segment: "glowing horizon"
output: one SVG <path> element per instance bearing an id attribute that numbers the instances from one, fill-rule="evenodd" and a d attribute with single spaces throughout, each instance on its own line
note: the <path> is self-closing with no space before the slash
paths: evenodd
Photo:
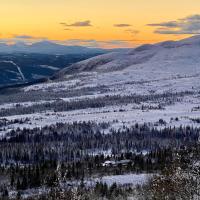
<path id="1" fill-rule="evenodd" d="M 200 26 L 198 25 L 200 21 L 200 1 L 193 0 L 191 4 L 191 0 L 152 0 L 150 1 L 144 0 L 59 0 L 1 0 L 0 7 L 1 26 L 0 35 L 1 39 L 7 41 L 17 40 L 30 41 L 35 41 L 45 39 L 56 41 L 67 44 L 106 48 L 132 47 L 146 43 L 154 43 L 169 40 L 177 40 L 191 36 L 200 33 Z"/>

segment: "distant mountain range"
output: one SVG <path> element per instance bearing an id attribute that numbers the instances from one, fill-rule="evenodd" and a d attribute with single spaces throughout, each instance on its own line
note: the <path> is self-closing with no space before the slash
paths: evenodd
<path id="1" fill-rule="evenodd" d="M 70 54 L 82 54 L 101 53 L 105 53 L 109 51 L 109 50 L 102 49 L 98 48 L 91 48 L 80 46 L 68 46 L 59 44 L 49 41 L 42 41 L 31 44 L 27 44 L 23 42 L 18 42 L 15 44 L 10 45 L 5 43 L 0 43 L 0 53 L 32 53 L 51 54 L 65 54 L 63 55 Z"/>

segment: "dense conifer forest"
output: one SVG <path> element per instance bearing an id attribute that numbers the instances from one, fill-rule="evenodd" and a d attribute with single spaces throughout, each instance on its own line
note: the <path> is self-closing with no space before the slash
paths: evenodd
<path id="1" fill-rule="evenodd" d="M 180 155 L 182 160 L 179 164 L 183 165 L 187 168 L 191 158 L 189 155 L 196 156 L 198 149 L 199 133 L 200 129 L 191 127 L 175 127 L 159 129 L 148 126 L 148 124 L 136 124 L 130 128 L 125 126 L 121 129 L 117 130 L 111 129 L 109 133 L 105 133 L 111 124 L 107 123 L 78 122 L 72 123 L 59 123 L 41 128 L 28 129 L 28 128 L 13 130 L 7 136 L 0 139 L 0 170 L 1 182 L 0 189 L 2 198 L 5 199 L 8 195 L 8 191 L 13 191 L 13 198 L 20 198 L 30 190 L 41 188 L 49 194 L 44 196 L 38 195 L 36 199 L 62 199 L 59 195 L 64 195 L 64 199 L 73 199 L 69 196 L 77 195 L 81 198 L 88 199 L 96 198 L 95 195 L 110 199 L 120 198 L 125 199 L 132 195 L 138 195 L 142 198 L 149 190 L 153 193 L 155 189 L 155 183 L 160 185 L 163 180 L 159 178 L 152 179 L 148 185 L 136 188 L 131 187 L 131 185 L 120 186 L 115 184 L 109 185 L 100 181 L 94 181 L 91 183 L 92 178 L 97 177 L 109 176 L 128 174 L 163 174 L 166 179 L 174 173 L 170 171 L 172 166 L 177 167 L 177 155 Z M 7 122 L 1 121 L 1 126 Z M 160 123 L 164 123 L 161 118 Z M 170 169 L 166 174 L 166 169 Z"/>

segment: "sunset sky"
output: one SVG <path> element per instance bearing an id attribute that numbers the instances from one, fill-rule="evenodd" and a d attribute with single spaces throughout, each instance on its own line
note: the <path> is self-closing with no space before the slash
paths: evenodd
<path id="1" fill-rule="evenodd" d="M 166 40 L 176 40 L 194 35 L 200 33 L 200 0 L 0 0 L 0 36 L 3 41 L 10 42 L 21 41 L 32 42 L 46 39 L 55 41 L 69 45 L 82 45 L 94 47 L 112 48 L 119 47 L 132 47 L 146 43 L 153 43 Z"/>

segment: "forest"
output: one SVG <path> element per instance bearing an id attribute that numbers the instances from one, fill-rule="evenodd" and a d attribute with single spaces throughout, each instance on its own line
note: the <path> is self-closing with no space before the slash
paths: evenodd
<path id="1" fill-rule="evenodd" d="M 59 123 L 41 128 L 27 129 L 28 128 L 13 130 L 6 136 L 0 139 L 0 175 L 1 177 L 0 188 L 2 199 L 20 199 L 31 190 L 37 190 L 43 188 L 42 194 L 38 195 L 36 199 L 62 199 L 59 195 L 64 195 L 63 199 L 69 199 L 70 195 L 75 196 L 74 199 L 88 199 L 97 198 L 96 195 L 106 199 L 113 199 L 117 198 L 126 199 L 131 195 L 138 195 L 142 198 L 152 199 L 147 195 L 154 192 L 155 183 L 165 181 L 159 177 L 156 177 L 156 174 L 163 174 L 163 177 L 171 176 L 178 164 L 185 170 L 189 167 L 191 157 L 198 156 L 197 152 L 199 149 L 199 128 L 188 127 L 168 128 L 159 129 L 150 127 L 146 124 L 136 124 L 131 127 L 124 127 L 118 130 L 110 129 L 109 133 L 104 132 L 110 127 L 110 123 L 80 122 L 72 123 Z M 132 173 L 137 174 L 155 174 L 155 178 L 154 178 L 146 185 L 135 188 L 130 185 L 120 186 L 116 184 L 108 185 L 100 181 L 94 182 L 88 186 L 88 181 L 96 177 L 130 174 Z M 27 198 L 34 199 L 30 194 Z M 167 174 L 165 169 L 170 169 Z M 158 122 L 163 123 L 162 118 Z M 1 122 L 2 125 L 7 122 Z M 194 157 L 191 162 L 194 162 Z M 160 190 L 157 187 L 156 191 Z"/>

